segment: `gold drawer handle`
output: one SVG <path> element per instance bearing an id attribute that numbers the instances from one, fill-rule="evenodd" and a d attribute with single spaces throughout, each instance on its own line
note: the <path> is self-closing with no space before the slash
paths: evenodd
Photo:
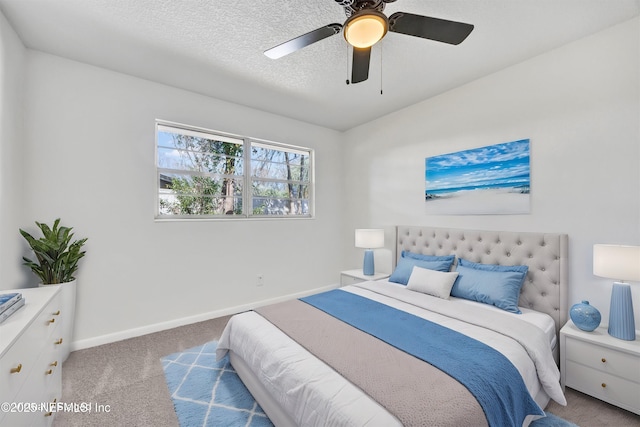
<path id="1" fill-rule="evenodd" d="M 62 344 L 63 340 L 63 338 L 58 339 L 60 340 L 55 341 L 56 346 L 57 345 Z"/>
<path id="2" fill-rule="evenodd" d="M 57 359 L 55 362 L 54 360 L 54 362 L 50 364 L 50 366 L 57 367 L 58 363 Z"/>
<path id="3" fill-rule="evenodd" d="M 11 368 L 10 371 L 11 374 L 18 373 L 20 373 L 22 368 L 22 364 L 18 364 L 18 366 L 14 368 Z"/>
<path id="4" fill-rule="evenodd" d="M 47 412 L 49 413 L 45 413 L 44 416 L 47 417 L 52 416 L 53 413 L 51 412 Z M 57 398 L 54 398 L 53 402 L 51 403 L 56 404 L 57 400 Z"/>
<path id="5" fill-rule="evenodd" d="M 50 324 L 55 322 L 55 318 L 50 319 L 47 323 L 49 323 Z"/>
<path id="6" fill-rule="evenodd" d="M 601 386 L 602 388 L 606 388 L 607 384 L 606 386 L 606 383 L 602 383 Z"/>
<path id="7" fill-rule="evenodd" d="M 60 310 L 58 310 L 52 314 L 55 316 L 61 315 L 59 314 L 61 313 Z"/>
<path id="8" fill-rule="evenodd" d="M 44 373 L 47 375 L 51 375 L 53 372 L 53 370 L 51 369 L 48 370 Z"/>
<path id="9" fill-rule="evenodd" d="M 604 358 L 601 359 L 602 363 L 606 363 L 606 359 Z"/>

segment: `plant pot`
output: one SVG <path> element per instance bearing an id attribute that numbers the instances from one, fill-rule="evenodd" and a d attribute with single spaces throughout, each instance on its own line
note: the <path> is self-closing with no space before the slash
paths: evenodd
<path id="1" fill-rule="evenodd" d="M 61 344 L 61 362 L 64 362 L 68 357 L 70 353 L 70 345 L 73 338 L 73 333 L 75 322 L 76 292 L 77 280 L 73 280 L 73 281 L 55 285 L 47 284 L 39 284 L 40 287 L 59 286 L 61 287 L 61 312 L 62 316 L 61 333 L 63 340 Z"/>

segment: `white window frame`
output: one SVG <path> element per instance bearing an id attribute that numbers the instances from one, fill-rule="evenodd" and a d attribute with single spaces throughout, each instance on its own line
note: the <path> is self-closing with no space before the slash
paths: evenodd
<path id="1" fill-rule="evenodd" d="M 314 150 L 309 148 L 243 136 L 162 120 L 156 120 L 155 127 L 155 221 L 173 221 L 177 220 L 184 221 L 212 220 L 283 219 L 311 219 L 315 217 L 315 155 Z M 160 209 L 160 175 L 168 173 L 175 173 L 180 170 L 163 168 L 159 166 L 158 139 L 162 129 L 178 131 L 182 134 L 227 142 L 236 143 L 242 141 L 243 149 L 243 166 L 242 175 L 235 175 L 242 180 L 242 214 L 188 215 L 161 214 Z M 253 204 L 251 150 L 252 146 L 307 155 L 308 159 L 309 176 L 307 184 L 309 193 L 307 214 L 253 214 Z M 294 180 L 271 179 L 267 178 L 261 181 L 285 183 L 294 182 L 297 186 L 300 181 Z M 224 177 L 226 175 L 212 174 L 214 176 Z"/>

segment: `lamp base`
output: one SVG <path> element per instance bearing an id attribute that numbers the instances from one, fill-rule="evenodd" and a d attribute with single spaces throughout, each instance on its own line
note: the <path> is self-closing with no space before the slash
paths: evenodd
<path id="1" fill-rule="evenodd" d="M 630 285 L 628 283 L 614 282 L 612 289 L 608 331 L 609 335 L 622 340 L 632 341 L 636 339 L 635 327 L 635 323 Z"/>
<path id="2" fill-rule="evenodd" d="M 369 249 L 368 249 L 364 251 L 363 274 L 366 275 L 370 276 L 374 275 L 375 270 L 374 263 L 374 255 L 373 250 Z"/>

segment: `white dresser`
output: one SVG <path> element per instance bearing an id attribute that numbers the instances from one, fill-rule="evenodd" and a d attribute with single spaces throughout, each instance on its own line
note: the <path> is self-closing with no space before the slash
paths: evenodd
<path id="1" fill-rule="evenodd" d="M 49 426 L 55 414 L 46 410 L 44 403 L 51 402 L 60 402 L 61 394 L 61 373 L 62 365 L 61 354 L 63 313 L 61 307 L 60 286 L 0 291 L 0 293 L 21 292 L 26 304 L 0 325 L 0 402 L 3 406 L 0 412 L 0 426 Z"/>
<path id="2" fill-rule="evenodd" d="M 572 388 L 640 415 L 640 340 L 630 341 L 622 340 L 609 336 L 606 328 L 601 327 L 591 332 L 582 331 L 570 321 L 560 330 L 561 360 L 561 384 Z"/>

